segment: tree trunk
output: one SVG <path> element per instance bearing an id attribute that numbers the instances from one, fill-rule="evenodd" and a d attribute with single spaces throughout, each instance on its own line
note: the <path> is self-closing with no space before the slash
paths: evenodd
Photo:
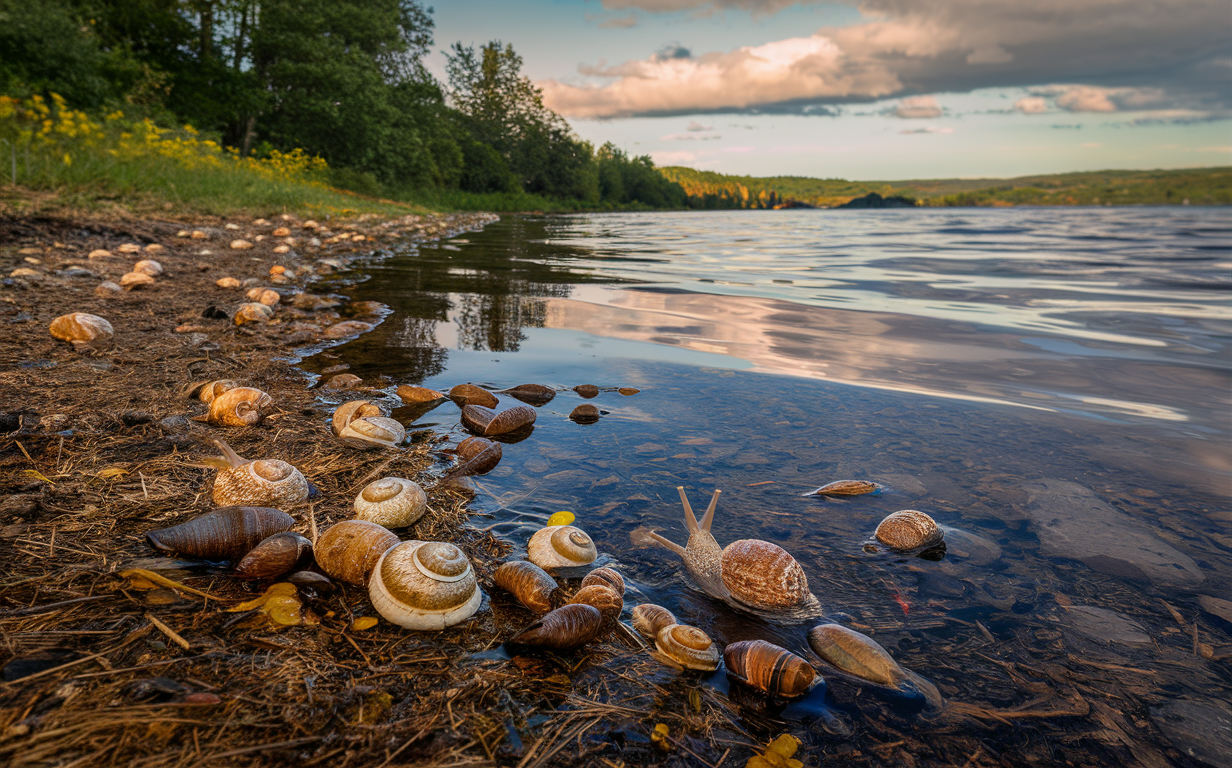
<path id="1" fill-rule="evenodd" d="M 247 157 L 250 152 L 255 129 L 256 116 L 252 115 L 247 120 L 241 148 L 241 156 Z"/>
<path id="2" fill-rule="evenodd" d="M 207 2 L 200 6 L 199 16 L 200 36 L 200 57 L 203 63 L 212 57 L 212 43 L 214 19 L 214 11 L 213 2 Z"/>

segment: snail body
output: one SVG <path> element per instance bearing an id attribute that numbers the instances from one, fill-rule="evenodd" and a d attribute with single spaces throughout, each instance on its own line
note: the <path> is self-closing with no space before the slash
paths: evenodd
<path id="1" fill-rule="evenodd" d="M 240 577 L 252 579 L 274 579 L 295 569 L 297 565 L 311 556 L 312 546 L 310 540 L 299 534 L 289 530 L 266 538 L 244 556 L 235 567 L 234 572 Z"/>
<path id="2" fill-rule="evenodd" d="M 309 498 L 309 488 L 307 480 L 295 467 L 282 460 L 247 460 L 240 456 L 223 441 L 215 440 L 229 466 L 219 471 L 214 481 L 212 495 L 215 504 L 222 506 L 249 505 L 277 507 L 302 503 Z"/>
<path id="3" fill-rule="evenodd" d="M 357 519 L 370 521 L 388 528 L 398 528 L 410 525 L 423 515 L 427 507 L 427 498 L 422 488 L 415 482 L 398 477 L 386 477 L 371 483 L 358 494 L 354 502 L 354 507 Z"/>
<path id="4" fill-rule="evenodd" d="M 369 416 L 355 419 L 346 425 L 339 434 L 339 438 L 350 446 L 363 450 L 396 447 L 406 438 L 405 428 L 397 421 L 391 418 L 379 416 Z"/>
<path id="5" fill-rule="evenodd" d="M 739 682 L 776 697 L 793 698 L 803 695 L 811 688 L 817 676 L 812 667 L 802 658 L 774 644 L 761 640 L 733 642 L 722 652 L 728 675 Z"/>
<path id="6" fill-rule="evenodd" d="M 238 560 L 268 537 L 292 529 L 295 520 L 289 515 L 274 508 L 245 506 L 231 506 L 212 510 L 191 520 L 172 526 L 147 532 L 146 536 L 152 547 L 169 554 L 179 554 L 211 560 Z"/>
<path id="7" fill-rule="evenodd" d="M 369 593 L 373 606 L 386 620 L 408 629 L 420 630 L 443 629 L 471 617 L 481 605 L 483 596 L 470 563 L 462 551 L 452 544 L 437 542 L 407 541 L 388 549 L 376 564 L 369 585 Z"/>
<path id="8" fill-rule="evenodd" d="M 386 551 L 399 543 L 397 535 L 375 523 L 359 520 L 347 520 L 335 524 L 321 534 L 314 548 L 314 556 L 319 567 L 331 578 L 360 586 L 365 585 L 377 563 Z"/>
<path id="9" fill-rule="evenodd" d="M 513 561 L 502 564 L 494 573 L 494 581 L 496 585 L 511 593 L 520 604 L 535 613 L 542 614 L 550 612 L 558 584 L 548 573 L 538 566 L 528 561 Z"/>
<path id="10" fill-rule="evenodd" d="M 841 480 L 826 484 L 804 495 L 809 496 L 828 496 L 845 497 L 861 495 L 879 492 L 883 487 L 875 482 L 860 480 Z"/>
<path id="11" fill-rule="evenodd" d="M 273 403 L 272 397 L 261 390 L 249 387 L 235 387 L 215 396 L 210 405 L 206 420 L 210 424 L 221 426 L 253 426 L 260 423 L 265 418 L 265 412 Z"/>
<path id="12" fill-rule="evenodd" d="M 506 434 L 532 426 L 536 419 L 535 409 L 525 405 L 513 407 L 499 413 L 487 407 L 479 405 L 466 405 L 462 407 L 461 420 L 464 426 L 474 434 L 486 437 Z"/>
<path id="13" fill-rule="evenodd" d="M 599 610 L 589 605 L 581 604 L 568 604 L 546 614 L 520 632 L 507 642 L 515 648 L 529 648 L 570 651 L 582 646 L 598 637 L 604 627 L 604 620 Z"/>
<path id="14" fill-rule="evenodd" d="M 704 631 L 695 627 L 673 623 L 659 630 L 655 638 L 655 650 L 651 655 L 663 663 L 678 670 L 683 669 L 705 671 L 713 671 L 717 669 L 722 656 L 718 647 Z"/>
<path id="15" fill-rule="evenodd" d="M 597 548 L 589 536 L 579 528 L 572 526 L 550 526 L 541 529 L 531 536 L 527 548 L 529 560 L 545 570 L 578 567 L 590 564 L 597 558 Z"/>
<path id="16" fill-rule="evenodd" d="M 76 347 L 104 347 L 109 345 L 114 334 L 114 329 L 109 321 L 101 317 L 86 313 L 76 312 L 58 317 L 49 324 L 49 332 L 54 338 L 72 343 Z"/>
<path id="17" fill-rule="evenodd" d="M 889 548 L 901 552 L 926 549 L 940 545 L 944 539 L 944 532 L 928 514 L 916 510 L 901 510 L 891 514 L 881 521 L 875 532 L 876 539 Z"/>
<path id="18" fill-rule="evenodd" d="M 865 635 L 837 624 L 823 624 L 815 627 L 808 633 L 808 641 L 811 648 L 823 661 L 843 674 L 869 682 L 902 696 L 923 699 L 930 707 L 937 708 L 943 705 L 944 701 L 935 686 L 925 678 L 900 666 L 880 644 Z"/>

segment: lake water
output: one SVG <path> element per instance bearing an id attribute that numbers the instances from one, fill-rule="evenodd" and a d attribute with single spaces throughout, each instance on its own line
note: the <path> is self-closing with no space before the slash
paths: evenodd
<path id="1" fill-rule="evenodd" d="M 626 605 L 656 601 L 724 643 L 761 637 L 807 656 L 806 631 L 822 619 L 776 623 L 737 612 L 697 591 L 671 551 L 634 545 L 636 529 L 649 527 L 682 544 L 687 538 L 676 488 L 683 485 L 697 507 L 717 488 L 724 490 L 713 529 L 720 544 L 748 537 L 778 542 L 802 564 L 825 617 L 872 635 L 905 666 L 935 682 L 953 706 L 938 716 L 909 715 L 841 680 L 830 680 L 827 704 L 845 726 L 834 731 L 743 699 L 732 707 L 754 738 L 788 731 L 805 740 L 806 765 L 830 756 L 936 765 L 1045 763 L 1218 765 L 1232 763 L 1232 676 L 1229 665 L 1232 553 L 1232 376 L 1232 216 L 1224 209 L 1168 208 L 759 211 L 513 217 L 442 243 L 408 249 L 362 267 L 365 281 L 334 286 L 357 299 L 382 301 L 394 310 L 374 332 L 306 361 L 309 371 L 342 364 L 377 385 L 419 384 L 442 390 L 466 381 L 497 389 L 533 382 L 558 388 L 527 439 L 506 446 L 500 467 L 476 481 L 475 524 L 496 529 L 519 548 L 547 514 L 570 509 L 631 586 Z M 907 507 L 925 511 L 950 530 L 941 560 L 895 555 L 868 545 L 878 520 Z M 880 494 L 834 501 L 800 495 L 827 482 L 848 478 L 874 480 L 888 489 Z M 457 408 L 447 403 L 413 421 L 414 427 L 462 438 Z M 583 401 L 606 411 L 596 424 L 576 424 L 566 416 Z M 606 389 L 588 402 L 570 390 L 581 383 Z M 972 715 L 963 705 L 1002 713 Z"/>

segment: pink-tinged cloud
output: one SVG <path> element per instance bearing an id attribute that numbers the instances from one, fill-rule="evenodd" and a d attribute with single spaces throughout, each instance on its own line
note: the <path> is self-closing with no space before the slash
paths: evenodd
<path id="1" fill-rule="evenodd" d="M 1109 92 L 1105 89 L 1080 86 L 1067 90 L 1056 99 L 1057 106 L 1071 112 L 1113 112 L 1117 110 L 1117 105 L 1111 100 Z"/>
<path id="2" fill-rule="evenodd" d="M 1047 100 L 1038 96 L 1022 97 L 1014 103 L 1014 109 L 1026 114 L 1043 114 L 1049 111 Z"/>
<path id="3" fill-rule="evenodd" d="M 929 95 L 904 98 L 896 107 L 893 114 L 899 118 L 910 119 L 916 119 L 935 118 L 941 116 L 942 110 L 934 97 Z"/>

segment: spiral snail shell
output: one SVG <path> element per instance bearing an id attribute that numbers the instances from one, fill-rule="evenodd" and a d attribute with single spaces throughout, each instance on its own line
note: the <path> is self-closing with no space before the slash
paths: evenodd
<path id="1" fill-rule="evenodd" d="M 891 549 L 902 552 L 931 548 L 943 542 L 945 533 L 928 514 L 915 510 L 901 510 L 891 514 L 881 521 L 875 532 L 876 539 Z"/>
<path id="2" fill-rule="evenodd" d="M 427 498 L 422 488 L 416 483 L 406 479 L 394 477 L 386 477 L 368 484 L 357 496 L 353 504 L 357 519 L 370 521 L 388 528 L 398 528 L 407 526 L 419 519 L 424 513 L 427 507 Z"/>
<path id="3" fill-rule="evenodd" d="M 556 393 L 554 389 L 543 385 L 533 384 L 525 384 L 499 391 L 501 394 L 505 394 L 533 406 L 543 406 L 552 400 Z"/>
<path id="4" fill-rule="evenodd" d="M 668 626 L 678 623 L 676 617 L 667 609 L 659 605 L 646 603 L 635 606 L 632 611 L 632 623 L 635 630 L 648 639 L 653 640 L 657 637 L 659 631 Z"/>
<path id="5" fill-rule="evenodd" d="M 219 395 L 231 389 L 237 388 L 239 383 L 233 380 L 214 380 L 193 383 L 186 388 L 185 395 L 196 399 L 209 405 Z"/>
<path id="6" fill-rule="evenodd" d="M 477 405 L 495 409 L 498 403 L 496 396 L 486 389 L 472 384 L 460 384 L 452 387 L 447 396 L 460 406 Z"/>
<path id="7" fill-rule="evenodd" d="M 476 435 L 488 437 L 506 434 L 532 426 L 536 419 L 536 411 L 527 405 L 515 406 L 499 413 L 487 407 L 476 405 L 465 405 L 461 412 L 461 422 L 466 428 Z"/>
<path id="8" fill-rule="evenodd" d="M 543 616 L 510 639 L 507 644 L 515 648 L 542 649 L 570 651 L 580 647 L 598 637 L 604 628 L 604 620 L 599 610 L 589 605 L 581 604 L 568 604 L 552 611 Z"/>
<path id="9" fill-rule="evenodd" d="M 235 387 L 216 395 L 211 402 L 206 419 L 208 423 L 221 426 L 253 426 L 258 424 L 265 418 L 265 412 L 273 403 L 272 397 L 261 390 L 249 387 Z"/>
<path id="10" fill-rule="evenodd" d="M 406 438 L 405 428 L 397 421 L 391 418 L 379 416 L 369 416 L 351 420 L 339 433 L 339 438 L 350 446 L 363 450 L 396 447 Z"/>
<path id="11" fill-rule="evenodd" d="M 805 496 L 831 496 L 846 497 L 874 493 L 882 490 L 882 486 L 874 482 L 861 480 L 841 480 L 826 484 L 804 495 Z"/>
<path id="12" fill-rule="evenodd" d="M 896 694 L 912 698 L 922 699 L 929 705 L 935 708 L 942 706 L 944 701 L 936 687 L 930 681 L 900 666 L 880 644 L 865 635 L 837 624 L 824 624 L 814 627 L 808 634 L 808 641 L 811 648 L 823 661 L 842 673 L 892 690 Z"/>
<path id="13" fill-rule="evenodd" d="M 625 594 L 625 584 L 622 576 L 612 568 L 602 567 L 590 571 L 582 580 L 580 588 L 584 588 L 596 584 L 604 585 L 612 589 L 615 593 L 623 598 Z"/>
<path id="14" fill-rule="evenodd" d="M 774 644 L 761 640 L 735 642 L 727 646 L 723 653 L 728 675 L 739 682 L 774 696 L 785 698 L 795 698 L 807 692 L 816 679 L 816 673 L 804 659 Z"/>
<path id="15" fill-rule="evenodd" d="M 617 621 L 623 610 L 623 597 L 606 584 L 595 583 L 581 587 L 568 602 L 572 604 L 582 604 L 589 605 L 597 609 L 603 617 L 605 625 L 609 627 Z"/>
<path id="16" fill-rule="evenodd" d="M 398 536 L 377 524 L 360 520 L 347 520 L 335 524 L 321 534 L 314 548 L 314 556 L 321 570 L 334 579 L 361 586 L 365 584 L 380 558 L 386 551 L 399 543 Z"/>
<path id="17" fill-rule="evenodd" d="M 309 488 L 307 480 L 295 467 L 282 460 L 247 460 L 240 456 L 222 440 L 214 440 L 215 444 L 222 452 L 229 466 L 219 471 L 214 481 L 212 495 L 215 504 L 220 506 L 245 505 L 278 507 L 302 503 L 309 498 Z"/>
<path id="18" fill-rule="evenodd" d="M 459 443 L 456 449 L 456 453 L 462 460 L 459 464 L 450 470 L 448 477 L 457 477 L 486 474 L 498 465 L 503 455 L 503 450 L 500 444 L 482 437 L 474 436 L 465 439 Z"/>
<path id="19" fill-rule="evenodd" d="M 511 593 L 520 604 L 535 613 L 542 614 L 550 611 L 557 588 L 557 583 L 548 573 L 530 561 L 510 561 L 497 568 L 494 574 L 494 581 L 496 585 Z"/>
<path id="20" fill-rule="evenodd" d="M 582 529 L 572 526 L 549 526 L 534 532 L 527 546 L 529 560 L 545 570 L 584 566 L 594 561 L 597 557 L 597 549 L 592 539 Z"/>
<path id="21" fill-rule="evenodd" d="M 70 342 L 76 347 L 95 347 L 102 348 L 110 345 L 114 332 L 112 325 L 104 318 L 87 313 L 75 312 L 55 318 L 49 325 L 50 334 L 58 340 Z"/>
<path id="22" fill-rule="evenodd" d="M 651 653 L 656 659 L 673 668 L 706 671 L 712 671 L 718 668 L 722 655 L 718 647 L 708 635 L 700 629 L 689 625 L 671 624 L 660 629 L 655 638 L 655 651 Z"/>
<path id="23" fill-rule="evenodd" d="M 388 415 L 384 409 L 368 400 L 355 400 L 344 403 L 336 408 L 331 418 L 331 427 L 335 436 L 339 436 L 346 426 L 356 419 L 377 416 L 384 417 Z"/>
<path id="24" fill-rule="evenodd" d="M 212 510 L 191 520 L 172 526 L 147 532 L 146 537 L 154 548 L 169 554 L 179 554 L 211 560 L 238 560 L 268 537 L 292 529 L 294 522 L 290 515 L 273 508 L 244 506 L 232 506 Z"/>
<path id="25" fill-rule="evenodd" d="M 295 569 L 297 565 L 311 556 L 312 546 L 310 541 L 298 533 L 287 531 L 266 538 L 244 556 L 235 567 L 234 572 L 242 578 L 257 579 L 274 579 Z"/>
<path id="26" fill-rule="evenodd" d="M 441 629 L 458 623 L 472 616 L 480 607 L 483 596 L 470 563 L 463 552 L 451 543 L 407 541 L 393 547 L 384 553 L 374 569 L 369 586 L 369 593 L 373 606 L 386 620 L 408 629 L 422 630 Z"/>

